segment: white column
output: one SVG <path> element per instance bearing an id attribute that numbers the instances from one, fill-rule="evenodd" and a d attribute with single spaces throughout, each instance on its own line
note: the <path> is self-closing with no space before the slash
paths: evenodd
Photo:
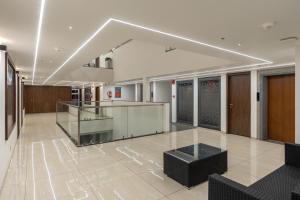
<path id="1" fill-rule="evenodd" d="M 146 102 L 150 102 L 150 92 L 151 94 L 150 87 L 150 82 L 145 78 L 144 77 L 143 84 L 143 101 Z"/>
<path id="2" fill-rule="evenodd" d="M 296 132 L 295 139 L 295 143 L 300 144 L 300 46 L 297 46 L 296 48 L 295 61 L 296 59 L 295 74 L 295 127 Z"/>
<path id="3" fill-rule="evenodd" d="M 83 85 L 82 87 L 82 94 L 81 92 L 82 100 L 83 105 L 85 101 L 85 96 L 84 92 L 85 94 L 85 89 Z"/>
<path id="4" fill-rule="evenodd" d="M 258 120 L 257 121 L 258 117 L 257 113 L 258 105 L 257 98 L 258 80 L 258 71 L 256 70 L 252 70 L 251 73 L 251 130 L 251 137 L 254 138 L 258 138 L 258 128 L 257 124 Z"/>
<path id="5" fill-rule="evenodd" d="M 221 77 L 221 98 L 220 96 L 221 100 L 221 131 L 225 133 L 227 132 L 227 74 L 222 74 Z"/>
<path id="6" fill-rule="evenodd" d="M 139 87 L 137 82 L 135 85 L 135 101 L 138 102 L 139 100 L 139 91 L 140 93 Z"/>
<path id="7" fill-rule="evenodd" d="M 172 108 L 171 108 L 172 110 L 172 123 L 176 123 L 177 121 L 177 93 L 176 80 L 173 84 L 172 82 L 172 104 L 171 102 Z"/>
<path id="8" fill-rule="evenodd" d="M 157 102 L 158 101 L 157 98 L 157 91 L 158 93 L 157 88 L 158 90 L 157 86 L 157 82 L 155 80 L 153 83 L 152 81 L 153 95 L 153 102 Z"/>
<path id="9" fill-rule="evenodd" d="M 100 101 L 103 101 L 104 100 L 104 96 L 103 87 L 105 86 L 100 86 L 100 94 L 99 92 L 100 96 Z"/>
<path id="10" fill-rule="evenodd" d="M 163 118 L 164 116 L 164 120 L 163 122 L 164 126 L 162 127 L 164 127 L 163 131 L 166 132 L 170 132 L 170 106 L 167 102 L 165 105 L 164 103 L 164 114 Z"/>
<path id="11" fill-rule="evenodd" d="M 193 86 L 194 90 L 194 95 L 193 99 L 194 98 L 193 102 L 194 106 L 194 112 L 193 110 L 194 114 L 193 118 L 194 122 L 193 123 L 194 127 L 197 127 L 198 125 L 198 79 L 199 78 L 195 77 L 193 82 L 194 88 Z"/>

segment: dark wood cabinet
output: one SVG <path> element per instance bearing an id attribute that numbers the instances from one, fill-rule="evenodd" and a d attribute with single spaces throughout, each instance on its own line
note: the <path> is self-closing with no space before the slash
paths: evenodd
<path id="1" fill-rule="evenodd" d="M 31 113 L 43 113 L 56 112 L 56 102 L 59 101 L 71 101 L 71 87 L 59 86 L 30 86 L 26 85 L 24 88 L 24 105 L 26 114 Z"/>

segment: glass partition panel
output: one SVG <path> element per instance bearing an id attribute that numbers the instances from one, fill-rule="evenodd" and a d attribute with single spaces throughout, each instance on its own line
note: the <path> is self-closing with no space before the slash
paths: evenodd
<path id="1" fill-rule="evenodd" d="M 111 105 L 97 103 L 89 105 L 86 105 L 80 102 L 76 104 L 69 102 L 59 102 L 57 105 L 57 111 L 56 115 L 57 119 L 57 124 L 62 128 L 77 146 L 81 146 L 102 143 L 135 137 L 158 133 L 162 133 L 164 130 L 164 104 L 150 105 L 135 105 L 134 103 L 130 104 L 127 102 L 122 105 L 118 103 L 118 105 L 109 104 Z"/>
<path id="2" fill-rule="evenodd" d="M 71 105 L 73 104 L 60 103 L 61 102 L 57 103 L 56 120 L 57 124 L 61 127 L 63 131 L 67 133 L 67 135 L 76 143 L 74 144 L 78 144 L 80 143 L 79 138 L 79 129 L 78 131 L 79 124 L 78 107 Z"/>
<path id="3" fill-rule="evenodd" d="M 128 133 L 130 137 L 136 137 L 144 135 L 152 134 L 157 133 L 162 133 L 163 131 L 163 106 L 161 105 L 148 105 L 146 106 L 129 106 L 128 109 Z"/>
<path id="4" fill-rule="evenodd" d="M 80 110 L 80 140 L 82 145 L 86 145 L 100 143 L 108 142 L 116 140 L 123 139 L 127 138 L 127 107 L 85 107 Z"/>

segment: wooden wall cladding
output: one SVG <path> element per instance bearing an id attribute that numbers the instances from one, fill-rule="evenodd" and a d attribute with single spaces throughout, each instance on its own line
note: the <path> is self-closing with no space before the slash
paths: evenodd
<path id="1" fill-rule="evenodd" d="M 24 88 L 24 105 L 26 114 L 31 113 L 45 113 L 56 112 L 56 102 L 59 101 L 71 101 L 71 87 L 57 86 L 33 86 L 25 85 Z"/>

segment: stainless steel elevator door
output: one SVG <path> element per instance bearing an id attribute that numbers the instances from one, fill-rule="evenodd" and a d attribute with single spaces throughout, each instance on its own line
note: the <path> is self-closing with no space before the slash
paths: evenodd
<path id="1" fill-rule="evenodd" d="M 186 123 L 193 124 L 193 80 L 189 80 L 191 81 L 178 81 L 177 84 L 177 121 L 180 122 Z"/>
<path id="2" fill-rule="evenodd" d="M 198 126 L 208 128 L 219 130 L 220 130 L 220 79 L 219 77 L 215 77 L 213 78 L 209 78 L 199 79 L 198 86 Z"/>

